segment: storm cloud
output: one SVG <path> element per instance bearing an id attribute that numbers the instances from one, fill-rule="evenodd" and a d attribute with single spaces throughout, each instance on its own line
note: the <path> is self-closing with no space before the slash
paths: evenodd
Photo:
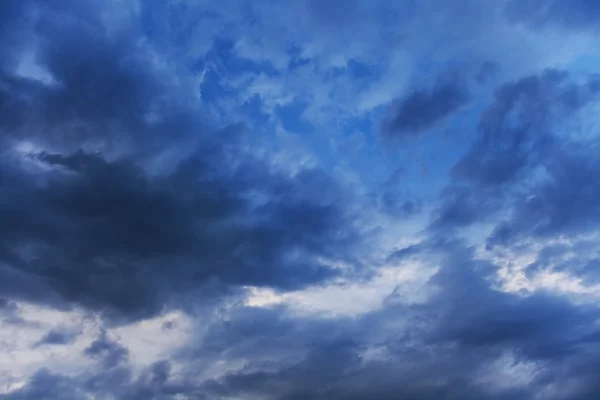
<path id="1" fill-rule="evenodd" d="M 241 285 L 269 286 L 287 291 L 332 278 L 340 273 L 319 259 L 336 258 L 340 249 L 359 245 L 347 204 L 325 172 L 308 168 L 291 177 L 273 170 L 269 163 L 236 148 L 242 147 L 243 126 L 232 126 L 211 131 L 191 110 L 160 106 L 165 94 L 154 72 L 135 59 L 135 44 L 106 36 L 100 28 L 73 20 L 78 9 L 64 9 L 41 3 L 39 62 L 48 68 L 54 82 L 50 85 L 8 74 L 3 115 L 12 115 L 10 107 L 16 107 L 22 115 L 3 131 L 3 137 L 14 145 L 27 142 L 29 165 L 8 162 L 2 202 L 2 276 L 16 275 L 21 287 L 1 290 L 21 299 L 72 302 L 119 317 L 134 318 L 149 317 L 168 305 L 175 293 L 203 292 L 202 286 L 212 281 L 222 290 Z M 175 146 L 190 142 L 193 149 L 172 162 L 169 171 L 150 172 L 143 166 L 164 152 L 165 139 Z M 158 113 L 158 122 L 148 120 L 151 113 Z M 266 202 L 253 199 L 263 197 Z"/>
<path id="2" fill-rule="evenodd" d="M 61 399 L 258 399 L 273 400 L 336 399 L 593 400 L 600 389 L 599 285 L 598 126 L 598 59 L 592 48 L 597 35 L 598 8 L 593 2 L 517 1 L 353 1 L 341 6 L 317 1 L 284 2 L 122 1 L 59 1 L 27 0 L 0 3 L 0 316 L 0 399 L 22 400 Z"/>

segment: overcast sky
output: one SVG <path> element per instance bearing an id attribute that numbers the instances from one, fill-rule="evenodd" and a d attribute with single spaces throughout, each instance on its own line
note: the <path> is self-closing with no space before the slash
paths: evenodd
<path id="1" fill-rule="evenodd" d="M 600 1 L 590 0 L 2 0 L 0 8 L 0 400 L 214 400 L 596 400 L 600 391 L 600 80 Z"/>

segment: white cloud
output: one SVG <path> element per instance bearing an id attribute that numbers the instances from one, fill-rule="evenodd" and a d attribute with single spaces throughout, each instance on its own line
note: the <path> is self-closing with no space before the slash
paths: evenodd
<path id="1" fill-rule="evenodd" d="M 87 357 L 83 352 L 101 333 L 103 325 L 99 319 L 80 310 L 60 311 L 52 308 L 24 303 L 18 303 L 19 314 L 23 321 L 18 323 L 5 321 L 0 324 L 0 346 L 3 350 L 0 354 L 0 394 L 9 392 L 23 385 L 31 375 L 41 368 L 48 368 L 54 373 L 75 377 L 87 370 L 95 369 L 96 361 Z M 135 372 L 139 372 L 153 363 L 170 357 L 176 350 L 187 342 L 190 331 L 189 318 L 179 312 L 173 312 L 150 319 L 112 329 L 107 329 L 109 337 L 116 339 L 129 350 L 129 361 Z M 76 333 L 73 342 L 62 345 L 36 345 L 52 329 Z"/>
<path id="2" fill-rule="evenodd" d="M 364 283 L 339 281 L 325 286 L 312 287 L 301 291 L 279 294 L 270 289 L 251 288 L 251 294 L 247 300 L 249 306 L 266 307 L 281 304 L 285 305 L 299 314 L 318 315 L 325 317 L 357 316 L 379 309 L 392 294 L 396 301 L 408 304 L 421 301 L 424 293 L 419 290 L 433 271 L 419 263 L 410 263 L 399 265 L 392 265 L 379 269 L 376 277 Z"/>

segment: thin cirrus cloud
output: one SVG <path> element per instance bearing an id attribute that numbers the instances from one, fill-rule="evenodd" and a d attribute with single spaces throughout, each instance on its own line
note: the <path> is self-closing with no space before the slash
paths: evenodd
<path id="1" fill-rule="evenodd" d="M 346 5 L 318 2 L 287 2 L 121 1 L 4 1 L 0 6 L 0 153 L 0 399 L 296 399 L 595 399 L 599 390 L 598 279 L 597 132 L 598 82 L 590 42 L 596 39 L 597 6 L 592 2 L 533 1 L 484 3 L 477 1 L 353 1 Z"/>

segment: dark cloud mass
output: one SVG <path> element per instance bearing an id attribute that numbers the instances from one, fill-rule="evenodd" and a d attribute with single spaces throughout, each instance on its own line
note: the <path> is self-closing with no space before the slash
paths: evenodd
<path id="1" fill-rule="evenodd" d="M 597 79 L 594 75 L 581 84 L 570 82 L 566 72 L 555 70 L 547 70 L 540 74 L 504 84 L 496 90 L 493 101 L 482 113 L 477 128 L 478 136 L 451 170 L 454 181 L 442 194 L 443 202 L 432 225 L 435 228 L 467 226 L 482 221 L 507 208 L 508 198 L 518 185 L 526 185 L 534 171 L 543 168 L 554 182 L 553 186 L 565 178 L 565 172 L 569 174 L 565 149 L 571 150 L 557 134 L 556 127 L 567 121 L 583 108 L 595 102 L 598 98 Z M 529 209 L 519 220 L 532 229 L 535 225 L 526 218 L 534 218 Z M 527 204 L 540 204 L 533 196 L 537 187 L 527 193 Z M 553 218 L 546 210 L 541 210 L 540 219 Z M 562 195 L 567 196 L 576 194 L 566 187 Z M 579 209 L 587 215 L 592 209 L 585 207 Z M 498 233 L 506 232 L 506 228 L 500 227 Z M 581 158 L 575 156 L 578 164 Z M 543 188 L 547 183 L 540 183 Z"/>
<path id="2" fill-rule="evenodd" d="M 565 120 L 591 101 L 596 99 L 598 91 L 594 84 L 595 78 L 581 85 L 570 83 L 566 71 L 548 70 L 539 75 L 524 78 L 516 82 L 507 83 L 497 89 L 492 104 L 483 112 L 478 128 L 480 135 L 473 146 L 454 168 L 454 172 L 457 176 L 462 177 L 484 186 L 496 186 L 517 179 L 519 172 L 529 166 L 539 164 L 546 156 L 553 143 L 554 134 L 552 130 L 557 121 Z"/>
<path id="3" fill-rule="evenodd" d="M 513 240 L 528 236 L 539 237 L 555 237 L 561 235 L 577 235 L 593 232 L 599 223 L 600 212 L 596 200 L 600 189 L 595 178 L 600 170 L 595 154 L 591 154 L 590 149 L 573 149 L 565 146 L 545 165 L 550 178 L 542 183 L 531 192 L 528 198 L 518 198 L 509 218 L 498 225 L 489 240 L 490 244 L 506 244 Z"/>
<path id="4" fill-rule="evenodd" d="M 391 302 L 385 307 L 354 320 L 297 318 L 284 308 L 256 309 L 251 307 L 239 308 L 228 321 L 214 325 L 194 352 L 187 351 L 190 369 L 182 375 L 171 376 L 168 362 L 156 364 L 136 380 L 126 370 L 112 363 L 109 369 L 87 381 L 88 389 L 94 388 L 95 392 L 128 399 L 145 393 L 161 399 L 183 392 L 200 399 L 219 397 L 254 396 L 266 399 L 364 399 L 368 398 L 449 399 L 535 399 L 539 393 L 549 393 L 548 398 L 592 399 L 596 381 L 592 371 L 597 371 L 598 337 L 594 321 L 599 317 L 597 308 L 577 306 L 566 299 L 542 293 L 525 296 L 505 293 L 491 288 L 489 280 L 496 267 L 476 260 L 472 250 L 457 242 L 453 243 L 431 241 L 412 254 L 423 261 L 440 263 L 441 269 L 430 279 L 436 294 L 424 303 L 410 305 Z M 226 355 L 231 360 L 245 360 L 245 368 L 221 378 L 193 384 L 189 377 Z M 104 338 L 99 339 L 87 348 L 86 353 L 109 354 L 119 347 Z M 26 387 L 16 392 L 17 399 L 38 389 L 47 373 L 42 370 Z M 557 379 L 576 379 L 578 384 L 556 390 L 552 382 Z M 60 383 L 67 385 L 69 380 L 57 376 L 47 390 Z M 502 387 L 505 379 L 525 381 L 515 386 Z M 386 358 L 374 359 L 367 355 L 375 348 Z M 81 377 L 69 384 L 78 386 L 87 378 Z"/>
<path id="5" fill-rule="evenodd" d="M 384 131 L 390 135 L 405 136 L 415 136 L 431 128 L 460 109 L 468 100 L 468 94 L 466 89 L 458 82 L 445 82 L 445 80 L 427 90 L 423 89 L 417 90 L 398 100 L 393 106 L 383 126 Z"/>
<path id="6" fill-rule="evenodd" d="M 10 224 L 3 233 L 4 240 L 13 247 L 25 245 L 23 238 L 40 246 L 29 261 L 17 258 L 17 267 L 45 280 L 65 298 L 93 308 L 140 317 L 156 313 L 166 302 L 170 291 L 192 291 L 214 278 L 228 285 L 265 285 L 283 289 L 292 289 L 333 277 L 336 272 L 315 260 L 316 256 L 334 257 L 336 249 L 357 243 L 357 239 L 345 226 L 348 217 L 336 203 L 326 204 L 311 203 L 298 198 L 326 178 L 317 171 L 306 171 L 291 181 L 252 168 L 261 168 L 260 164 L 244 164 L 245 171 L 236 172 L 229 176 L 211 176 L 219 171 L 207 171 L 199 154 L 182 162 L 172 174 L 151 179 L 128 162 L 108 162 L 99 156 L 80 152 L 67 156 L 40 154 L 38 160 L 56 168 L 49 183 L 40 188 L 28 189 L 3 210 Z M 269 179 L 267 193 L 271 195 L 269 205 L 253 206 L 244 195 L 257 188 L 249 182 Z"/>
<path id="7" fill-rule="evenodd" d="M 106 331 L 102 331 L 100 337 L 92 342 L 84 351 L 84 354 L 90 358 L 101 359 L 105 368 L 111 368 L 116 366 L 120 363 L 126 361 L 128 357 L 128 350 L 118 343 L 108 338 Z"/>
<path id="8" fill-rule="evenodd" d="M 4 145 L 33 144 L 37 150 L 29 150 L 30 165 L 25 169 L 7 159 L 2 198 L 2 277 L 16 276 L 17 286 L 2 288 L 2 292 L 25 300 L 71 302 L 105 312 L 109 316 L 137 319 L 150 316 L 171 305 L 175 294 L 203 293 L 202 287 L 213 281 L 224 288 L 243 285 L 270 286 L 284 291 L 327 280 L 339 274 L 321 260 L 339 258 L 340 249 L 358 246 L 358 237 L 352 228 L 352 217 L 330 178 L 319 169 L 307 169 L 290 178 L 242 150 L 243 126 L 211 130 L 191 111 L 162 105 L 173 93 L 165 92 L 158 73 L 142 63 L 140 51 L 130 38 L 110 37 L 93 21 L 75 20 L 78 10 L 43 2 L 38 5 L 41 15 L 35 22 L 40 40 L 39 63 L 47 68 L 55 83 L 48 85 L 4 71 L 3 80 L 7 85 L 1 112 L 11 124 L 3 126 Z M 142 165 L 163 152 L 166 143 L 191 143 L 196 150 L 180 157 L 170 172 L 149 173 Z M 158 122 L 149 122 L 146 115 L 157 112 Z M 269 200 L 261 204 L 252 199 L 258 195 Z"/>
<path id="9" fill-rule="evenodd" d="M 179 1 L 0 0 L 0 399 L 246 400 L 596 400 L 600 391 L 599 273 L 600 165 L 596 117 L 600 79 L 585 69 L 594 57 L 569 55 L 588 45 L 600 19 L 600 3 L 591 1 L 525 0 L 484 4 L 477 0 L 348 2 L 225 2 Z M 452 121 L 452 133 L 403 142 L 400 151 L 379 138 L 414 138 Z M 424 156 L 431 174 L 416 172 Z M 354 140 L 351 151 L 338 151 Z"/>

